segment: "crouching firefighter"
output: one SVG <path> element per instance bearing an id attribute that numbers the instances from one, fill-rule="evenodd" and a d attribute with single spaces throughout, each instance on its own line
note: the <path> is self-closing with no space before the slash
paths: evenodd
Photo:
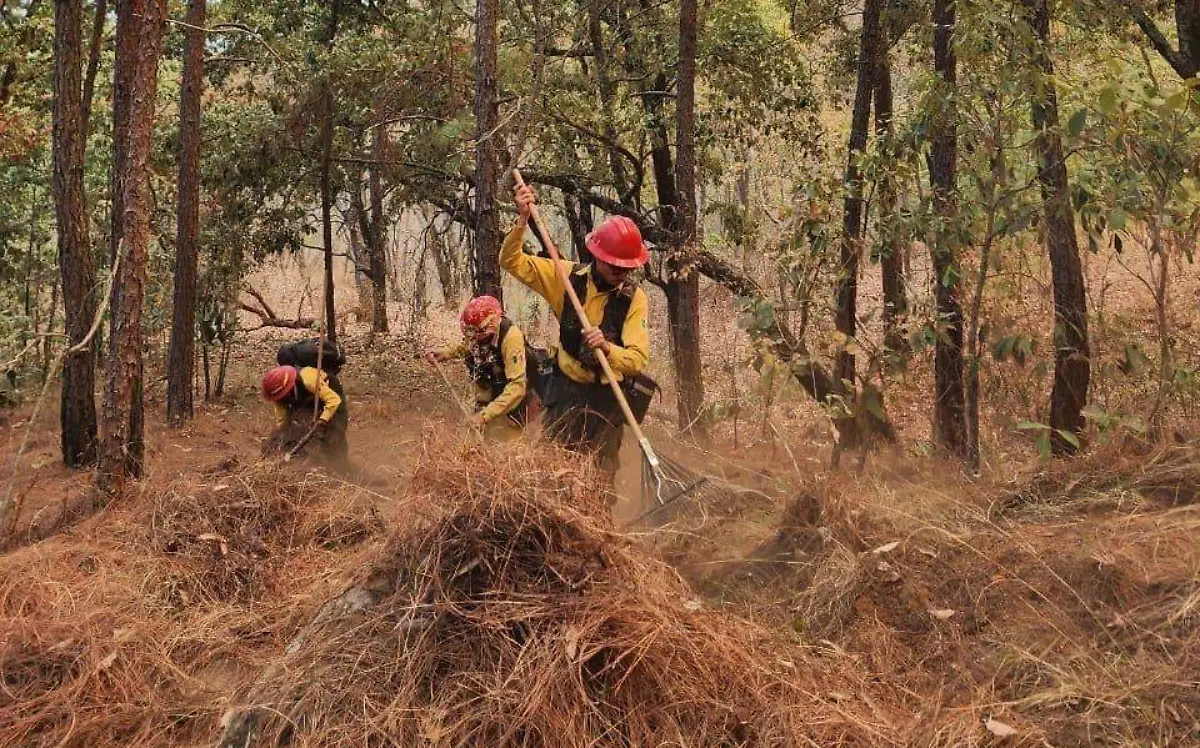
<path id="1" fill-rule="evenodd" d="M 500 441 L 506 441 L 520 436 L 535 407 L 534 386 L 539 377 L 538 370 L 541 354 L 526 343 L 522 330 L 503 315 L 501 304 L 495 297 L 484 295 L 471 300 L 460 314 L 460 325 L 463 337 L 458 345 L 425 354 L 430 363 L 462 358 L 475 387 L 476 410 L 471 417 L 472 424 L 483 429 L 488 436 Z"/>
<path id="2" fill-rule="evenodd" d="M 269 370 L 264 376 L 262 382 L 263 397 L 274 405 L 276 416 L 276 427 L 268 440 L 265 451 L 289 453 L 294 449 L 317 445 L 320 455 L 335 461 L 344 462 L 348 457 L 347 427 L 349 422 L 348 408 L 340 384 L 323 371 L 311 366 L 301 367 L 282 365 Z"/>
<path id="3" fill-rule="evenodd" d="M 610 217 L 587 237 L 586 245 L 594 260 L 592 264 L 569 264 L 569 281 L 580 299 L 591 327 L 586 333 L 552 260 L 524 253 L 523 242 L 535 195 L 527 185 L 515 191 L 520 218 L 504 240 L 499 259 L 501 267 L 546 299 L 559 321 L 559 342 L 552 372 L 542 394 L 545 408 L 543 421 L 546 432 L 569 449 L 592 455 L 611 482 L 616 473 L 624 423 L 620 406 L 601 370 L 595 351 L 603 351 L 639 422 L 644 418 L 657 385 L 643 372 L 649 362 L 648 297 L 631 276 L 648 261 L 648 251 L 634 222 L 623 216 Z"/>

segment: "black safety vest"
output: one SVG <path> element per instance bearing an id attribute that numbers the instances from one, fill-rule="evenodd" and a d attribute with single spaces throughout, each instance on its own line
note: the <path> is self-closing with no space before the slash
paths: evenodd
<path id="1" fill-rule="evenodd" d="M 583 324 L 570 301 L 569 294 L 564 292 L 562 311 L 559 322 L 559 340 L 561 348 L 582 363 L 599 373 L 600 367 L 592 349 L 583 344 Z M 599 327 L 608 341 L 618 346 L 624 346 L 623 329 L 632 301 L 633 290 L 613 289 L 609 294 Z M 572 268 L 570 283 L 582 304 L 586 304 L 590 271 L 587 265 L 577 264 Z"/>
<path id="2" fill-rule="evenodd" d="M 498 398 L 508 384 L 503 358 L 502 345 L 513 324 L 506 318 L 502 318 L 495 341 L 485 346 L 471 346 L 466 357 L 466 366 L 473 381 L 490 389 L 492 399 Z"/>

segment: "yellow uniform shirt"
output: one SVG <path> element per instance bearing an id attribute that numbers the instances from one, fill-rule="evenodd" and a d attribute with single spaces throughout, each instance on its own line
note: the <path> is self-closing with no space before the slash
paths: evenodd
<path id="1" fill-rule="evenodd" d="M 500 344 L 500 353 L 507 382 L 502 392 L 493 399 L 491 387 L 488 382 L 475 382 L 477 404 L 487 404 L 480 413 L 485 423 L 506 415 L 519 406 L 526 396 L 528 386 L 526 371 L 525 341 L 523 333 L 517 325 L 511 325 L 506 335 Z M 440 352 L 445 358 L 464 358 L 470 350 L 470 341 L 465 339 L 458 344 Z"/>
<path id="2" fill-rule="evenodd" d="M 547 300 L 555 316 L 561 319 L 566 290 L 552 260 L 527 254 L 523 251 L 525 228 L 524 222 L 519 222 L 504 239 L 499 258 L 501 267 Z M 648 324 L 648 296 L 639 288 L 633 292 L 629 309 L 622 330 L 623 346 L 611 344 L 606 355 L 618 380 L 642 371 L 649 363 L 650 347 Z M 592 326 L 600 326 L 611 291 L 599 291 L 589 275 L 586 298 L 582 299 L 585 314 Z M 582 383 L 597 382 L 597 374 L 560 347 L 557 352 L 557 365 L 572 380 Z M 567 273 L 572 273 L 573 263 L 563 260 Z"/>
<path id="3" fill-rule="evenodd" d="M 313 367 L 304 367 L 299 370 L 299 380 L 309 392 L 314 394 L 324 407 L 318 417 L 325 422 L 331 421 L 342 403 L 342 399 L 333 389 L 329 387 L 327 374 Z M 278 426 L 285 426 L 288 421 L 289 408 L 286 404 L 274 403 L 275 411 Z"/>

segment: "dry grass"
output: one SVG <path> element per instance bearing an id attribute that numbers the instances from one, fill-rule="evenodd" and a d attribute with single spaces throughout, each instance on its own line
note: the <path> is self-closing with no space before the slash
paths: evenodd
<path id="1" fill-rule="evenodd" d="M 420 469 L 412 486 L 437 505 L 431 516 L 389 542 L 358 576 L 369 602 L 319 618 L 304 638 L 249 694 L 250 710 L 232 721 L 225 745 L 240 745 L 253 733 L 255 745 L 608 746 L 710 746 L 879 745 L 891 743 L 888 710 L 854 712 L 816 693 L 852 677 L 833 661 L 823 662 L 749 624 L 703 610 L 671 568 L 647 556 L 613 531 L 594 476 L 571 466 L 571 458 L 541 455 L 542 469 L 530 469 L 531 454 L 495 455 L 471 446 Z"/>
<path id="2" fill-rule="evenodd" d="M 1135 452 L 1113 449 L 1081 460 L 1051 464 L 1018 485 L 965 491 L 956 477 L 910 479 L 905 475 L 838 476 L 813 489 L 827 510 L 818 528 L 797 534 L 792 510 L 784 515 L 784 525 L 767 544 L 778 563 L 770 573 L 773 587 L 791 589 L 777 604 L 776 621 L 793 617 L 810 640 L 830 639 L 882 679 L 906 686 L 925 711 L 920 745 L 985 745 L 996 738 L 983 724 L 996 718 L 1017 730 L 1009 744 L 1184 746 L 1200 743 L 1200 542 L 1200 506 L 1194 502 L 1200 482 L 1200 449 L 1177 445 Z M 805 540 L 819 531 L 827 537 L 821 544 Z M 780 546 L 780 538 L 791 538 L 794 552 Z"/>
<path id="3" fill-rule="evenodd" d="M 69 531 L 6 555 L 0 571 L 0 734 L 3 745 L 68 747 L 200 745 L 211 741 L 228 690 L 256 670 L 298 625 L 305 596 L 329 584 L 327 539 L 340 534 L 356 501 L 356 490 L 317 474 L 295 475 L 267 466 L 254 466 L 202 485 L 181 480 L 169 485 L 146 485 L 117 500 L 112 507 Z M 366 512 L 352 520 L 368 534 L 376 521 Z"/>
<path id="4" fill-rule="evenodd" d="M 291 473 L 267 465 L 223 466 L 202 478 L 147 483 L 69 531 L 5 555 L 0 575 L 0 740 L 4 745 L 73 747 L 211 745 L 226 725 L 258 728 L 238 745 L 356 745 L 689 746 L 900 745 L 910 720 L 895 693 L 839 654 L 803 647 L 738 619 L 705 610 L 673 570 L 612 529 L 592 475 L 561 454 L 483 454 L 476 445 L 433 443 L 409 490 L 396 501 L 375 496 L 317 473 Z M 266 711 L 230 712 L 237 704 L 267 707 Z"/>

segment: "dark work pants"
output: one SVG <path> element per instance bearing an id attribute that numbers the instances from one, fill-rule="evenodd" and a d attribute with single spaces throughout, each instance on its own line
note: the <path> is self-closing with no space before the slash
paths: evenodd
<path id="1" fill-rule="evenodd" d="M 624 421 L 620 407 L 608 384 L 580 384 L 556 369 L 547 388 L 544 418 L 544 426 L 547 434 L 567 449 L 592 456 L 611 483 L 619 466 L 619 452 L 623 435 Z"/>

